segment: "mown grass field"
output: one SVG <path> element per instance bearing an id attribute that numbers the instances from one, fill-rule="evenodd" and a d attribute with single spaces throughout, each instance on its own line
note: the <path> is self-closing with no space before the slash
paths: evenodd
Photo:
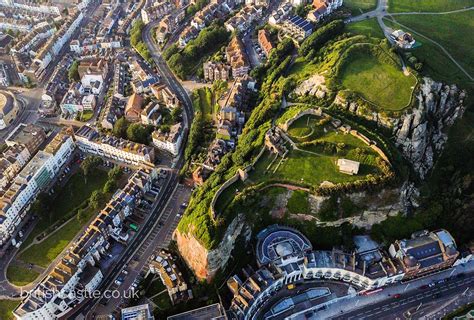
<path id="1" fill-rule="evenodd" d="M 474 1 L 470 0 L 419 0 L 415 1 L 411 0 L 388 0 L 389 6 L 388 11 L 391 12 L 444 12 L 461 9 L 467 7 L 474 6 Z"/>
<path id="2" fill-rule="evenodd" d="M 464 12 L 444 15 L 430 15 L 416 16 L 412 15 L 398 16 L 395 19 L 402 24 L 441 44 L 458 62 L 472 76 L 474 76 L 474 10 Z M 422 46 L 414 51 L 415 55 L 420 51 L 427 51 L 426 63 L 430 64 L 430 59 L 432 48 L 430 46 L 423 48 L 429 41 L 421 37 L 414 37 L 421 42 Z M 433 64 L 432 69 L 440 68 L 443 69 L 443 65 Z M 474 0 L 470 2 L 474 7 Z M 432 46 L 439 48 L 433 44 Z M 449 60 L 446 56 L 445 60 Z"/>
<path id="3" fill-rule="evenodd" d="M 12 312 L 16 307 L 19 303 L 19 301 L 7 300 L 0 300 L 0 319 L 3 320 L 10 320 L 14 319 Z"/>
<path id="4" fill-rule="evenodd" d="M 80 230 L 83 226 L 75 219 L 73 219 L 67 223 L 60 229 L 39 244 L 35 244 L 19 255 L 18 258 L 27 263 L 31 263 L 39 266 L 46 267 L 58 256 Z"/>
<path id="5" fill-rule="evenodd" d="M 71 177 L 64 187 L 59 190 L 56 190 L 57 195 L 52 206 L 52 211 L 49 217 L 41 217 L 34 228 L 21 247 L 25 247 L 33 241 L 35 237 L 44 232 L 47 228 L 61 220 L 61 219 L 68 218 L 76 214 L 77 213 L 70 210 L 73 210 L 83 202 L 88 199 L 94 190 L 102 188 L 107 180 L 107 172 L 98 169 L 93 175 L 91 175 L 85 180 L 82 172 L 78 172 Z"/>
<path id="6" fill-rule="evenodd" d="M 391 65 L 378 62 L 375 58 L 362 55 L 357 55 L 343 68 L 341 79 L 344 87 L 360 94 L 365 99 L 373 103 L 383 110 L 392 111 L 398 111 L 404 109 L 410 101 L 413 89 L 416 83 L 416 79 L 412 76 L 405 76 L 401 70 Z"/>
<path id="7" fill-rule="evenodd" d="M 345 0 L 344 3 L 344 7 L 348 8 L 354 16 L 357 15 L 370 11 L 376 8 L 377 2 L 377 0 Z"/>
<path id="8" fill-rule="evenodd" d="M 28 269 L 18 265 L 10 265 L 7 269 L 7 279 L 13 284 L 17 286 L 23 286 L 28 284 L 34 281 L 39 275 L 39 273 L 33 270 Z"/>
<path id="9" fill-rule="evenodd" d="M 270 167 L 267 172 L 267 168 L 275 157 L 268 150 L 255 165 L 255 170 L 250 173 L 250 181 L 263 181 L 276 179 L 315 186 L 317 186 L 324 181 L 329 181 L 333 183 L 340 183 L 358 180 L 365 175 L 373 173 L 378 173 L 379 169 L 376 165 L 376 161 L 377 155 L 367 146 L 363 142 L 349 134 L 344 134 L 331 128 L 330 123 L 323 127 L 317 125 L 320 119 L 312 116 L 304 116 L 293 123 L 288 132 L 295 142 L 303 141 L 316 140 L 337 143 L 344 143 L 344 150 L 336 154 L 330 154 L 315 147 L 308 146 L 301 150 L 291 149 L 286 158 L 276 170 L 277 166 L 281 158 L 278 158 Z M 340 173 L 335 162 L 340 158 L 345 158 L 362 162 L 361 163 L 359 174 L 352 176 Z M 305 152 L 304 150 L 310 151 L 311 153 Z M 305 127 L 310 128 L 309 132 Z M 304 139 L 300 139 L 303 135 Z"/>
<path id="10" fill-rule="evenodd" d="M 194 111 L 201 111 L 205 116 L 206 120 L 212 120 L 213 111 L 212 100 L 212 91 L 208 88 L 203 88 L 196 91 L 199 96 L 199 99 L 196 104 L 193 105 L 197 109 Z"/>
<path id="11" fill-rule="evenodd" d="M 383 38 L 384 36 L 383 32 L 375 18 L 371 18 L 363 21 L 351 23 L 347 24 L 346 27 L 347 31 L 358 35 L 364 35 L 370 37 L 374 37 Z"/>

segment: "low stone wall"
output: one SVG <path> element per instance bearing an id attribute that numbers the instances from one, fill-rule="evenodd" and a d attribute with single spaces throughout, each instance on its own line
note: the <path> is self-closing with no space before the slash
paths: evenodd
<path id="1" fill-rule="evenodd" d="M 238 169 L 236 173 L 232 177 L 222 184 L 220 188 L 216 192 L 212 199 L 210 207 L 212 219 L 216 219 L 218 213 L 215 210 L 215 205 L 219 197 L 225 190 L 236 182 L 240 179 L 244 182 L 247 178 L 248 174 L 253 168 L 253 167 L 258 161 L 261 157 L 265 151 L 266 147 L 264 145 L 257 156 L 252 163 L 248 166 L 242 169 Z"/>
<path id="2" fill-rule="evenodd" d="M 389 158 L 386 155 L 381 148 L 380 148 L 376 145 L 370 142 L 372 141 L 364 135 L 360 133 L 356 130 L 352 130 L 350 131 L 351 135 L 352 135 L 358 138 L 368 145 L 371 149 L 375 151 L 379 156 L 389 164 L 391 165 Z"/>

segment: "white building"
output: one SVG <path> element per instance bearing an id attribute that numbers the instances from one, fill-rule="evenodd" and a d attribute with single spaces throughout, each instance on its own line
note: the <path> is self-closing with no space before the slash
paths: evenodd
<path id="1" fill-rule="evenodd" d="M 91 94 L 83 97 L 82 102 L 83 109 L 88 111 L 92 111 L 95 109 L 96 103 L 96 96 L 95 96 Z"/>
<path id="2" fill-rule="evenodd" d="M 104 257 L 108 257 L 108 251 L 110 247 L 110 241 L 117 235 L 123 234 L 122 229 L 124 218 L 131 214 L 136 202 L 140 200 L 144 193 L 150 189 L 153 181 L 157 176 L 157 172 L 153 170 L 138 170 L 132 175 L 124 188 L 117 191 L 115 195 L 98 214 L 96 218 L 81 235 L 68 249 L 66 254 L 60 258 L 50 273 L 39 283 L 13 312 L 16 319 L 27 320 L 59 319 L 66 318 L 66 314 L 83 301 L 87 293 L 96 290 L 103 280 L 103 275 L 100 262 Z"/>
<path id="3" fill-rule="evenodd" d="M 182 125 L 183 124 L 179 123 L 172 126 L 171 127 L 169 132 L 162 132 L 159 130 L 153 132 L 152 135 L 153 144 L 159 149 L 167 151 L 176 156 L 179 152 L 180 147 L 183 139 L 183 130 Z"/>
<path id="4" fill-rule="evenodd" d="M 360 164 L 359 162 L 351 160 L 345 159 L 338 159 L 337 164 L 338 167 L 340 172 L 345 173 L 351 175 L 357 175 L 359 170 Z"/>
<path id="5" fill-rule="evenodd" d="M 148 167 L 153 165 L 155 157 L 154 149 L 145 145 L 106 135 L 101 137 L 98 132 L 89 126 L 83 126 L 75 132 L 75 136 L 76 142 L 81 151 L 91 154 L 119 161 L 132 165 L 143 166 Z"/>
<path id="6" fill-rule="evenodd" d="M 4 244 L 14 233 L 17 227 L 26 215 L 29 207 L 41 190 L 45 190 L 60 171 L 61 167 L 68 161 L 73 152 L 75 145 L 70 135 L 59 133 L 44 150 L 38 152 L 21 171 L 2 197 L 0 199 L 0 244 Z"/>

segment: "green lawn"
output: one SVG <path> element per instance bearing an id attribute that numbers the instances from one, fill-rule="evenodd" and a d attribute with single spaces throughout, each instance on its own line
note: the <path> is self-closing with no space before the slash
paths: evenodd
<path id="1" fill-rule="evenodd" d="M 218 212 L 222 212 L 229 203 L 231 202 L 235 195 L 237 191 L 241 191 L 243 190 L 245 186 L 243 182 L 239 179 L 233 184 L 221 193 L 215 204 L 215 210 Z"/>
<path id="2" fill-rule="evenodd" d="M 367 20 L 347 24 L 346 27 L 347 31 L 358 35 L 364 35 L 369 37 L 373 37 L 384 38 L 384 35 L 376 19 L 372 18 Z"/>
<path id="3" fill-rule="evenodd" d="M 474 40 L 474 10 L 470 11 L 445 15 L 428 15 L 418 16 L 408 15 L 395 17 L 397 21 L 441 44 L 458 62 L 469 73 L 474 76 Z M 424 49 L 430 51 L 431 47 L 423 48 L 429 41 L 415 34 L 415 39 L 421 42 L 422 46 L 414 51 L 415 55 Z M 429 51 L 424 62 L 430 64 L 430 56 Z M 439 68 L 441 66 L 433 64 L 433 67 Z M 470 2 L 474 6 L 474 0 Z M 433 44 L 434 47 L 438 47 Z"/>
<path id="4" fill-rule="evenodd" d="M 59 224 L 61 220 L 66 220 L 76 214 L 77 210 L 73 210 L 90 197 L 93 191 L 97 189 L 101 189 L 107 180 L 107 172 L 101 170 L 97 170 L 85 180 L 81 171 L 71 177 L 64 187 L 59 190 L 56 190 L 57 196 L 54 200 L 54 203 L 50 217 L 41 217 L 40 219 L 22 246 L 25 247 L 32 242 L 35 237 L 43 232 L 55 223 Z"/>
<path id="5" fill-rule="evenodd" d="M 413 88 L 416 83 L 416 79 L 412 76 L 405 76 L 401 70 L 389 64 L 383 64 L 379 62 L 373 57 L 362 55 L 356 55 L 354 59 L 345 65 L 341 77 L 343 86 L 353 91 L 358 93 L 367 100 L 375 104 L 380 108 L 384 110 L 396 111 L 404 109 L 410 101 Z"/>
<path id="6" fill-rule="evenodd" d="M 314 64 L 309 62 L 303 57 L 296 57 L 295 61 L 291 67 L 289 74 L 289 76 L 293 76 L 296 80 L 299 80 L 306 79 L 318 72 L 318 66 Z"/>
<path id="7" fill-rule="evenodd" d="M 196 91 L 198 95 L 199 99 L 197 99 L 196 98 L 194 107 L 196 111 L 198 110 L 202 112 L 205 116 L 207 120 L 212 120 L 213 109 L 214 109 L 212 105 L 213 98 L 213 94 L 211 89 L 209 88 L 201 88 Z"/>
<path id="8" fill-rule="evenodd" d="M 19 304 L 19 301 L 7 300 L 0 300 L 0 319 L 3 320 L 10 320 L 14 319 L 12 312 Z"/>
<path id="9" fill-rule="evenodd" d="M 388 0 L 389 6 L 388 12 L 445 12 L 460 9 L 467 7 L 474 6 L 474 0 L 419 0 L 415 1 L 411 0 Z"/>
<path id="10" fill-rule="evenodd" d="M 81 117 L 80 115 L 80 120 L 84 122 L 87 122 L 88 121 L 93 117 L 94 113 L 93 111 L 88 111 L 90 110 L 82 112 Z"/>
<path id="11" fill-rule="evenodd" d="M 76 218 L 74 218 L 67 223 L 60 229 L 40 243 L 32 246 L 22 253 L 20 254 L 19 259 L 25 262 L 30 263 L 44 267 L 46 267 L 59 255 L 79 231 L 83 228 L 82 224 L 78 222 Z M 87 220 L 91 219 L 93 216 L 97 214 L 97 210 L 88 208 L 87 213 Z"/>
<path id="12" fill-rule="evenodd" d="M 412 51 L 415 56 L 423 63 L 423 73 L 432 78 L 438 81 L 443 81 L 449 83 L 453 83 L 460 84 L 469 81 L 467 77 L 444 53 L 440 48 L 431 42 L 419 37 L 416 34 L 414 35 L 421 44 L 422 45 Z M 399 25 L 387 19 L 384 19 L 385 24 L 393 29 L 400 29 Z"/>
<path id="13" fill-rule="evenodd" d="M 314 116 L 303 116 L 292 123 L 288 131 L 288 133 L 296 142 L 300 142 L 312 140 L 321 137 L 325 136 L 324 127 L 317 125 L 322 118 Z"/>
<path id="14" fill-rule="evenodd" d="M 23 286 L 28 284 L 34 281 L 40 274 L 37 272 L 33 270 L 28 269 L 18 265 L 9 265 L 8 269 L 7 270 L 7 279 L 13 284 L 19 286 Z"/>
<path id="15" fill-rule="evenodd" d="M 154 278 L 153 276 L 153 281 L 147 286 L 145 294 L 146 297 L 151 297 L 163 291 L 164 290 L 166 290 L 166 287 L 161 280 L 158 274 Z"/>
<path id="16" fill-rule="evenodd" d="M 345 0 L 344 3 L 344 7 L 348 8 L 354 16 L 370 11 L 376 8 L 377 2 L 376 0 Z"/>
<path id="17" fill-rule="evenodd" d="M 378 173 L 379 170 L 376 165 L 377 154 L 366 145 L 359 139 L 349 134 L 345 134 L 340 131 L 334 129 L 330 123 L 322 124 L 320 117 L 309 115 L 300 118 L 291 124 L 288 133 L 295 143 L 305 142 L 318 140 L 318 141 L 334 143 L 334 144 L 343 143 L 345 147 L 336 153 L 329 153 L 323 150 L 320 150 L 320 146 L 303 146 L 299 148 L 313 152 L 318 154 L 307 153 L 303 151 L 291 149 L 287 157 L 281 164 L 275 172 L 274 171 L 281 158 L 274 161 L 267 173 L 267 169 L 275 156 L 268 151 L 263 156 L 255 165 L 255 170 L 250 173 L 250 180 L 254 181 L 274 179 L 288 180 L 297 183 L 309 184 L 313 186 L 317 186 L 324 181 L 329 181 L 335 183 L 354 181 L 370 173 Z M 345 158 L 361 162 L 359 174 L 354 176 L 347 175 L 339 172 L 336 164 L 337 158 Z"/>
<path id="18" fill-rule="evenodd" d="M 287 180 L 296 183 L 303 183 L 317 186 L 324 181 L 329 181 L 335 183 L 339 183 L 358 180 L 363 176 L 369 173 L 374 173 L 378 171 L 375 166 L 367 164 L 361 164 L 359 174 L 353 176 L 344 174 L 339 172 L 335 162 L 338 157 L 326 156 L 318 156 L 301 151 L 293 150 L 288 153 L 287 158 L 274 173 L 273 170 L 276 166 L 277 162 L 273 165 L 268 172 L 265 172 L 268 165 L 274 157 L 267 151 L 257 163 L 250 176 L 253 181 L 263 181 L 276 179 Z"/>

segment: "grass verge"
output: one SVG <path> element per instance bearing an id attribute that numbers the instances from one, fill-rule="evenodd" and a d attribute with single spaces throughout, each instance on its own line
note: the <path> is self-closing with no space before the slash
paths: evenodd
<path id="1" fill-rule="evenodd" d="M 17 286 L 23 286 L 28 284 L 34 281 L 40 274 L 37 272 L 21 266 L 15 265 L 10 265 L 7 269 L 7 277 L 8 281 Z"/>

